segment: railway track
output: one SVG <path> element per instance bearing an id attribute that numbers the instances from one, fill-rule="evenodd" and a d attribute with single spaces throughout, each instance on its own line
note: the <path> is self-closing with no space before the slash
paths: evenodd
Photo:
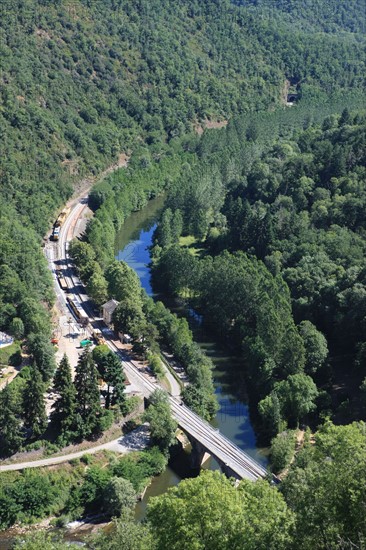
<path id="1" fill-rule="evenodd" d="M 254 481 L 267 475 L 265 468 L 240 449 L 231 441 L 192 411 L 177 399 L 169 395 L 169 401 L 173 415 L 181 429 L 201 444 L 203 448 L 221 463 L 226 466 L 240 478 L 246 478 Z M 61 258 L 64 268 L 64 276 L 68 289 L 68 295 L 76 297 L 88 318 L 93 328 L 102 328 L 100 317 L 96 315 L 88 297 L 85 293 L 83 285 L 76 275 L 74 267 L 68 253 L 70 234 L 85 205 L 86 199 L 82 199 L 82 202 L 76 205 L 67 218 L 60 232 L 60 241 Z M 142 374 L 136 364 L 119 349 L 116 342 L 104 332 L 106 343 L 111 350 L 118 355 L 129 378 L 141 391 L 144 397 L 148 397 L 156 389 L 162 387 Z M 80 318 L 70 306 L 68 306 L 74 318 L 79 322 Z M 63 293 L 63 299 L 67 302 Z M 90 336 L 92 330 L 88 330 Z"/>

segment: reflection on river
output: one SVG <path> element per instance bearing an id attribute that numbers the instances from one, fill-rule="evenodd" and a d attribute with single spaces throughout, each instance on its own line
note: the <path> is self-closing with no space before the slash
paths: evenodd
<path id="1" fill-rule="evenodd" d="M 229 356 L 227 350 L 220 349 L 218 345 L 211 340 L 209 336 L 202 327 L 198 316 L 183 306 L 179 307 L 168 305 L 179 315 L 190 313 L 189 320 L 196 341 L 212 360 L 214 364 L 214 376 L 215 390 L 220 408 L 212 424 L 218 427 L 223 434 L 258 461 L 265 465 L 267 461 L 264 452 L 257 448 L 254 430 L 250 421 L 244 380 L 241 374 L 240 358 Z M 143 287 L 149 295 L 153 295 L 149 266 L 150 260 L 150 255 L 148 247 L 152 244 L 152 236 L 156 226 L 156 222 L 163 207 L 164 198 L 160 197 L 151 201 L 143 210 L 133 214 L 126 220 L 117 237 L 116 244 L 116 258 L 124 261 L 137 272 Z M 155 479 L 147 491 L 144 500 L 137 506 L 137 517 L 141 518 L 144 514 L 148 497 L 163 493 L 170 486 L 177 484 L 180 477 L 169 467 L 162 475 Z M 204 466 L 217 469 L 215 461 L 211 459 Z M 158 296 L 165 301 L 164 297 Z"/>
<path id="2" fill-rule="evenodd" d="M 212 360 L 214 364 L 214 379 L 215 389 L 220 408 L 212 424 L 219 428 L 221 432 L 241 448 L 260 462 L 266 465 L 266 459 L 262 451 L 256 448 L 255 434 L 249 418 L 244 379 L 241 375 L 240 360 L 236 357 L 229 356 L 227 350 L 220 349 L 209 337 L 201 325 L 199 317 L 183 306 L 179 307 L 175 304 L 173 309 L 179 315 L 190 314 L 189 321 L 196 341 Z M 148 248 L 151 244 L 156 222 L 164 204 L 164 197 L 160 197 L 153 200 L 142 210 L 131 215 L 125 222 L 116 239 L 116 258 L 124 261 L 136 271 L 143 287 L 149 295 L 153 295 L 149 268 L 150 256 Z M 171 460 L 170 465 L 162 474 L 154 479 L 148 488 L 142 501 L 136 505 L 136 519 L 144 518 L 149 498 L 163 493 L 170 487 L 177 485 L 182 477 L 187 477 L 190 473 L 186 454 L 182 452 Z M 9 549 L 17 533 L 16 529 L 3 533 L 0 537 L 0 550 Z M 202 467 L 216 469 L 218 466 L 214 460 L 210 459 Z M 83 538 L 78 535 L 66 535 L 65 540 L 74 542 Z"/>

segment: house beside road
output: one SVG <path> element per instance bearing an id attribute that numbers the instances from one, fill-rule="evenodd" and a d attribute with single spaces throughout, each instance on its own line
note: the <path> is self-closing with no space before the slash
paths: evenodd
<path id="1" fill-rule="evenodd" d="M 101 306 L 102 310 L 102 315 L 104 322 L 109 326 L 113 325 L 112 324 L 112 318 L 113 314 L 119 303 L 116 299 L 112 299 L 107 302 Z"/>

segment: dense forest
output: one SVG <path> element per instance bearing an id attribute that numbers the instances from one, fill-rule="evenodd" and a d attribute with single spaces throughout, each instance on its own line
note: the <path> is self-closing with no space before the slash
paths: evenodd
<path id="1" fill-rule="evenodd" d="M 278 20 L 280 22 L 284 20 L 303 29 L 321 31 L 328 33 L 363 33 L 365 30 L 365 18 L 360 15 L 364 12 L 365 6 L 363 0 L 351 0 L 347 3 L 334 0 L 304 0 L 300 3 L 295 0 L 234 0 L 235 4 L 252 8 L 263 17 L 267 15 Z"/>
<path id="2" fill-rule="evenodd" d="M 365 375 L 364 309 L 365 231 L 365 116 L 343 110 L 341 115 L 329 115 L 320 126 L 313 126 L 276 139 L 270 144 L 262 140 L 252 121 L 247 125 L 231 123 L 205 146 L 205 138 L 199 146 L 199 160 L 187 177 L 180 179 L 172 191 L 156 235 L 154 251 L 155 270 L 160 285 L 173 294 L 185 297 L 200 311 L 204 312 L 206 323 L 243 357 L 243 369 L 254 390 L 265 429 L 272 436 L 284 428 L 283 420 L 292 426 L 306 419 L 335 414 L 338 419 L 363 418 L 365 413 L 363 391 Z M 222 160 L 230 151 L 230 165 Z M 181 221 L 178 233 L 174 229 L 178 217 Z"/>
<path id="3" fill-rule="evenodd" d="M 96 173 L 121 154 L 140 148 L 144 150 L 142 162 L 148 162 L 150 156 L 162 156 L 169 140 L 186 133 L 206 120 L 222 120 L 235 114 L 261 109 L 267 109 L 285 102 L 287 83 L 294 83 L 301 98 L 312 98 L 340 90 L 361 89 L 364 77 L 363 38 L 357 27 L 347 34 L 309 32 L 295 27 L 285 17 L 275 22 L 258 16 L 260 6 L 237 6 L 228 2 L 208 2 L 182 1 L 174 4 L 161 0 L 136 2 L 64 0 L 6 0 L 1 3 L 0 84 L 1 169 L 0 174 L 1 206 L 1 274 L 0 327 L 8 330 L 14 317 L 20 318 L 25 326 L 25 334 L 35 331 L 26 318 L 26 311 L 32 306 L 47 325 L 47 315 L 37 304 L 50 305 L 49 282 L 38 246 L 39 237 L 45 233 L 55 211 L 71 193 L 72 184 L 88 172 Z M 346 8 L 350 20 L 359 20 L 357 2 Z M 18 295 L 7 291 L 7 287 L 24 288 Z M 311 6 L 300 13 L 310 21 Z M 336 23 L 341 26 L 341 14 Z"/>
<path id="4" fill-rule="evenodd" d="M 170 349 L 186 370 L 191 383 L 182 392 L 186 403 L 208 420 L 216 411 L 210 361 L 194 342 L 187 322 L 143 294 L 136 276 L 123 262 L 114 262 L 114 239 L 125 218 L 160 193 L 167 192 L 167 205 L 156 233 L 153 251 L 155 280 L 204 314 L 205 325 L 242 358 L 242 370 L 248 382 L 259 435 L 271 445 L 272 471 L 286 473 L 279 488 L 264 480 L 253 485 L 244 481 L 237 488 L 217 472 L 205 472 L 151 501 L 145 525 L 136 525 L 131 514 L 137 496 L 150 476 L 163 471 L 175 429 L 165 397 L 157 394 L 144 419 L 150 423 L 153 441 L 158 447 L 122 460 L 104 456 L 89 468 L 87 460 L 56 470 L 5 474 L 0 479 L 0 528 L 19 522 L 34 522 L 52 514 L 58 516 L 59 525 L 81 514 L 102 510 L 108 517 L 117 516 L 111 533 L 88 540 L 88 549 L 221 549 L 362 548 L 366 537 L 364 521 L 366 374 L 365 309 L 365 42 L 365 1 L 206 0 L 2 0 L 0 10 L 0 329 L 14 335 L 17 365 L 22 345 L 31 362 L 0 395 L 0 453 L 10 455 L 29 442 L 35 449 L 50 428 L 57 438 L 49 453 L 70 442 L 99 435 L 126 409 L 123 374 L 107 349 L 81 356 L 73 383 L 66 357 L 57 368 L 51 343 L 53 292 L 41 244 L 56 214 L 72 193 L 121 158 L 129 158 L 128 168 L 110 175 L 94 187 L 89 198 L 94 214 L 83 241 L 75 241 L 70 249 L 88 293 L 98 306 L 112 295 L 121 302 L 114 315 L 115 328 L 127 329 L 134 338 L 136 353 L 147 353 L 151 366 L 157 365 L 161 346 Z M 16 548 L 60 550 L 66 544 L 40 532 L 22 539 Z M 51 383 L 59 395 L 48 423 L 43 392 Z M 109 384 L 103 408 L 97 386 L 97 375 L 105 377 Z M 297 425 L 310 424 L 300 445 L 295 456 Z"/>

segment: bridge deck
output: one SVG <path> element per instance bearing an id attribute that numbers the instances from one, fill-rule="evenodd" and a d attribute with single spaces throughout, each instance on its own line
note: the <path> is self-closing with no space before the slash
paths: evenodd
<path id="1" fill-rule="evenodd" d="M 248 479 L 254 481 L 267 475 L 266 469 L 222 434 L 188 408 L 183 405 L 177 404 L 176 400 L 172 399 L 170 401 L 173 414 L 182 430 L 199 442 L 213 457 L 226 466 L 239 477 Z"/>

